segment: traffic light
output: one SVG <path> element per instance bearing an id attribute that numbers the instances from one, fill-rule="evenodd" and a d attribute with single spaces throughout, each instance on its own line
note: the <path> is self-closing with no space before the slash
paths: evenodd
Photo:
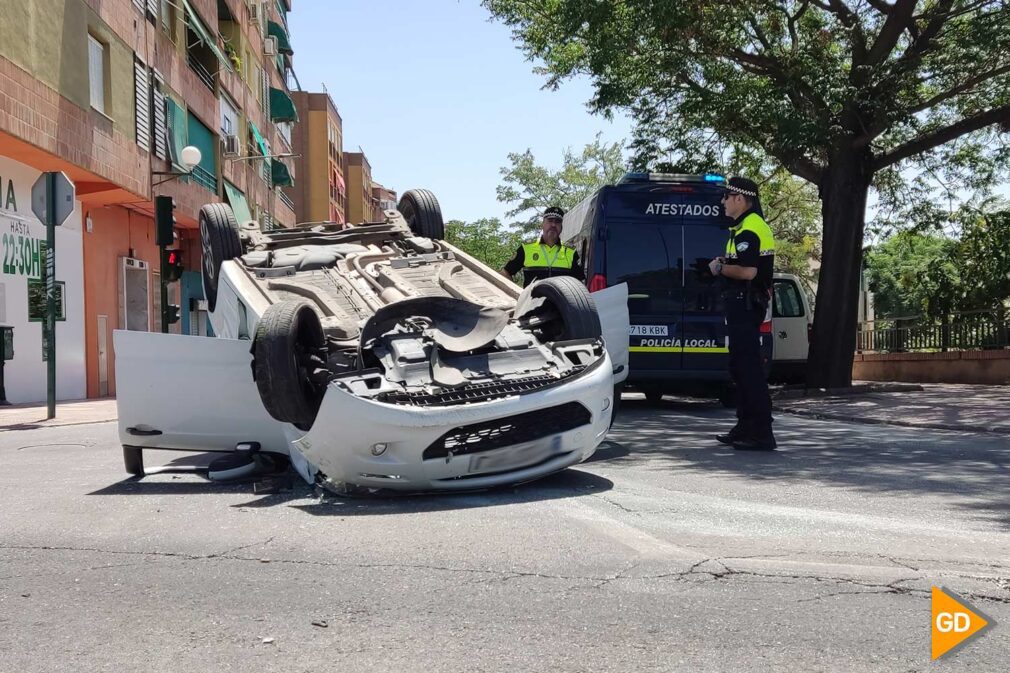
<path id="1" fill-rule="evenodd" d="M 173 324 L 179 321 L 180 317 L 180 306 L 173 304 L 166 304 L 165 319 L 167 325 Z"/>
<path id="2" fill-rule="evenodd" d="M 166 251 L 166 259 L 165 278 L 166 282 L 175 282 L 180 280 L 184 270 L 181 250 L 173 249 Z"/>
<path id="3" fill-rule="evenodd" d="M 155 196 L 156 245 L 163 248 L 172 245 L 174 241 L 174 228 L 175 220 L 173 212 L 174 210 L 174 202 L 172 196 Z"/>

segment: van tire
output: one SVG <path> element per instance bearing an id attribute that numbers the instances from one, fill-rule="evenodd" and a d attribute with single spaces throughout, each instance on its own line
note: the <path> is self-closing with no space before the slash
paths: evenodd
<path id="1" fill-rule="evenodd" d="M 653 405 L 657 405 L 661 404 L 664 395 L 663 392 L 656 390 L 648 390 L 644 393 L 646 399 L 648 403 Z"/>
<path id="2" fill-rule="evenodd" d="M 551 277 L 543 280 L 534 285 L 531 293 L 533 297 L 543 297 L 556 309 L 560 316 L 562 325 L 556 340 L 595 339 L 602 336 L 602 328 L 594 300 L 584 285 L 573 277 Z"/>
<path id="3" fill-rule="evenodd" d="M 200 210 L 198 217 L 200 232 L 202 255 L 201 265 L 204 294 L 210 312 L 215 311 L 220 269 L 223 262 L 239 257 L 243 253 L 238 232 L 238 226 L 231 207 L 222 203 L 205 204 Z"/>
<path id="4" fill-rule="evenodd" d="M 439 203 L 431 191 L 424 189 L 414 189 L 406 191 L 398 203 L 397 208 L 407 222 L 412 232 L 418 236 L 436 240 L 441 240 L 445 238 L 444 222 Z"/>
<path id="5" fill-rule="evenodd" d="M 269 414 L 278 421 L 290 423 L 305 431 L 310 429 L 317 415 L 324 391 L 319 389 L 309 378 L 313 364 L 310 357 L 325 347 L 325 339 L 318 313 L 307 303 L 295 300 L 280 302 L 269 307 L 258 323 L 253 344 L 253 372 L 262 403 Z"/>

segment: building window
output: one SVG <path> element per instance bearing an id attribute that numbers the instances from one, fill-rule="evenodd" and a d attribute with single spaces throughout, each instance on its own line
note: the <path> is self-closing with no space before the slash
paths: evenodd
<path id="1" fill-rule="evenodd" d="M 136 137 L 137 144 L 146 151 L 151 151 L 151 120 L 150 79 L 147 67 L 139 58 L 135 56 L 135 103 Z"/>
<path id="2" fill-rule="evenodd" d="M 160 22 L 161 28 L 168 36 L 171 41 L 175 44 L 176 24 L 176 14 L 175 6 L 168 0 L 160 0 Z"/>
<path id="3" fill-rule="evenodd" d="M 239 117 L 236 107 L 227 96 L 221 94 L 220 101 L 221 114 L 220 127 L 222 136 L 238 135 L 239 121 Z"/>
<path id="4" fill-rule="evenodd" d="M 106 109 L 105 90 L 106 55 L 106 46 L 89 33 L 88 40 L 88 58 L 89 68 L 90 102 L 91 107 L 104 114 Z"/>

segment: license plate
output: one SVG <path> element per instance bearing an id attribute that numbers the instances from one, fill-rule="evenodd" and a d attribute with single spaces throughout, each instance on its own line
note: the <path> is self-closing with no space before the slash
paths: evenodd
<path id="1" fill-rule="evenodd" d="M 550 438 L 520 444 L 504 449 L 481 455 L 475 455 L 471 457 L 469 465 L 469 472 L 474 473 L 498 471 L 504 471 L 538 463 L 543 461 L 555 454 L 561 452 L 561 436 L 557 435 Z"/>
<path id="2" fill-rule="evenodd" d="M 668 336 L 668 325 L 630 325 L 630 336 Z"/>

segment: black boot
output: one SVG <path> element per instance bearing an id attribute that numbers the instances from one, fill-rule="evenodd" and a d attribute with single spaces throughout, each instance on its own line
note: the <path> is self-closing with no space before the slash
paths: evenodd
<path id="1" fill-rule="evenodd" d="M 747 437 L 743 437 L 733 442 L 732 445 L 735 450 L 754 451 L 770 451 L 776 449 L 777 443 L 773 434 L 769 431 L 759 435 Z"/>
<path id="2" fill-rule="evenodd" d="M 746 429 L 738 422 L 727 434 L 720 434 L 715 436 L 716 440 L 721 443 L 727 445 L 731 445 L 738 441 L 742 440 L 747 436 Z"/>

